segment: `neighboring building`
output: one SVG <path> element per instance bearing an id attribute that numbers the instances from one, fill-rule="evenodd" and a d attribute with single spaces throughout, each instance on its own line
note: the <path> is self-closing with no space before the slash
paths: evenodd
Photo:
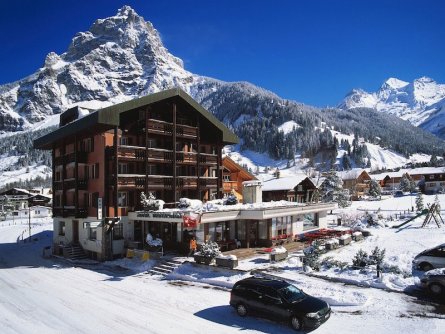
<path id="1" fill-rule="evenodd" d="M 22 219 L 43 218 L 50 217 L 52 214 L 52 210 L 50 207 L 37 205 L 35 206 L 30 206 L 29 209 L 21 209 L 16 212 L 15 217 L 18 218 Z"/>
<path id="2" fill-rule="evenodd" d="M 225 196 L 233 192 L 237 197 L 239 202 L 243 202 L 243 197 L 242 192 L 243 182 L 248 181 L 257 180 L 255 176 L 254 176 L 249 172 L 231 159 L 231 158 L 227 156 L 222 159 L 223 169 L 223 192 Z"/>
<path id="3" fill-rule="evenodd" d="M 356 200 L 361 198 L 363 196 L 368 194 L 371 178 L 367 171 L 362 169 L 351 169 L 353 170 L 343 171 L 338 173 L 340 177 L 343 181 L 343 189 L 348 189 L 352 200 Z"/>
<path id="4" fill-rule="evenodd" d="M 31 194 L 31 195 L 28 199 L 29 203 L 29 206 L 39 206 L 52 207 L 52 196 L 39 194 L 34 194 L 36 195 Z"/>
<path id="5" fill-rule="evenodd" d="M 424 168 L 402 169 L 396 172 L 390 172 L 373 175 L 380 183 L 383 190 L 394 192 L 400 188 L 400 182 L 404 174 L 408 174 L 413 180 L 422 192 L 429 194 L 445 191 L 445 169 L 442 167 L 422 167 Z"/>
<path id="6" fill-rule="evenodd" d="M 263 182 L 262 193 L 263 191 L 263 200 L 267 202 L 284 200 L 292 202 L 304 203 L 312 201 L 313 192 L 317 189 L 312 180 L 304 174 L 298 174 L 293 176 L 281 177 L 280 178 L 279 173 L 277 178 L 271 179 Z"/>
<path id="7" fill-rule="evenodd" d="M 128 212 L 142 209 L 140 202 L 141 192 L 154 193 L 156 197 L 174 205 L 181 197 L 186 197 L 207 200 L 213 197 L 223 197 L 221 149 L 224 145 L 238 143 L 237 137 L 182 90 L 172 89 L 101 109 L 86 115 L 78 108 L 69 109 L 61 115 L 59 129 L 34 141 L 34 148 L 53 150 L 53 185 L 54 249 L 59 255 L 66 244 L 80 244 L 94 258 L 103 259 L 122 254 L 124 249 L 124 239 L 132 240 L 141 230 L 141 223 L 128 220 Z M 164 240 L 175 242 L 180 226 L 167 224 L 160 232 Z"/>
<path id="8" fill-rule="evenodd" d="M 20 210 L 28 208 L 28 198 L 33 195 L 28 191 L 24 189 L 17 188 L 13 188 L 0 193 L 0 202 L 2 205 L 1 211 L 4 211 L 3 207 L 8 205 L 10 211 L 17 212 Z"/>

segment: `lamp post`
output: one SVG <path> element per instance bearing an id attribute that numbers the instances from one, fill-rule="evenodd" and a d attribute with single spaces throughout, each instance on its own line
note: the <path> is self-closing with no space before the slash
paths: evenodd
<path id="1" fill-rule="evenodd" d="M 31 209 L 30 205 L 30 201 L 28 198 L 28 219 L 29 235 L 29 240 L 31 243 L 31 213 L 30 215 Z"/>

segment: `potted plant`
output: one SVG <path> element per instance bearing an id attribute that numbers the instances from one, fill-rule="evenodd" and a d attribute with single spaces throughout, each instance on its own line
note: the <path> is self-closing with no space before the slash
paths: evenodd
<path id="1" fill-rule="evenodd" d="M 196 263 L 199 263 L 208 265 L 212 262 L 214 258 L 221 254 L 218 244 L 214 242 L 210 241 L 208 241 L 200 246 L 198 252 L 194 253 L 194 259 Z"/>
<path id="2" fill-rule="evenodd" d="M 216 255 L 215 261 L 216 259 L 216 265 L 219 266 L 227 268 L 233 269 L 238 266 L 238 261 L 236 256 L 234 255 L 227 255 L 225 256 L 221 254 L 217 256 Z"/>

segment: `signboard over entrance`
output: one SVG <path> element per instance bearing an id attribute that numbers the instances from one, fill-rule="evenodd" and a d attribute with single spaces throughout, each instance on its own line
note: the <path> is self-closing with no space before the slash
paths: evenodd
<path id="1" fill-rule="evenodd" d="M 177 212 L 148 212 L 140 211 L 142 212 L 137 212 L 137 217 L 140 218 L 165 218 L 182 219 L 183 215 L 183 213 Z"/>

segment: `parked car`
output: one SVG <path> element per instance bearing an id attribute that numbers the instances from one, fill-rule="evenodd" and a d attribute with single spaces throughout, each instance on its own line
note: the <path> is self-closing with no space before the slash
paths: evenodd
<path id="1" fill-rule="evenodd" d="M 236 312 L 243 317 L 249 314 L 253 314 L 279 321 L 285 321 L 289 322 L 292 328 L 296 330 L 303 328 L 316 328 L 329 319 L 331 313 L 331 309 L 328 303 L 305 293 L 300 289 L 293 285 L 283 280 L 278 280 L 260 277 L 252 277 L 241 280 L 235 283 L 231 292 L 230 305 L 235 308 Z"/>
<path id="2" fill-rule="evenodd" d="M 417 269 L 417 268 L 424 271 L 428 271 L 437 268 L 441 268 L 445 267 L 445 243 L 424 251 L 419 254 L 414 258 L 413 262 L 413 266 Z"/>
<path id="3" fill-rule="evenodd" d="M 423 288 L 427 289 L 432 293 L 435 295 L 445 295 L 445 269 L 440 268 L 442 269 L 434 269 L 425 273 L 423 277 L 421 278 L 420 283 Z"/>

